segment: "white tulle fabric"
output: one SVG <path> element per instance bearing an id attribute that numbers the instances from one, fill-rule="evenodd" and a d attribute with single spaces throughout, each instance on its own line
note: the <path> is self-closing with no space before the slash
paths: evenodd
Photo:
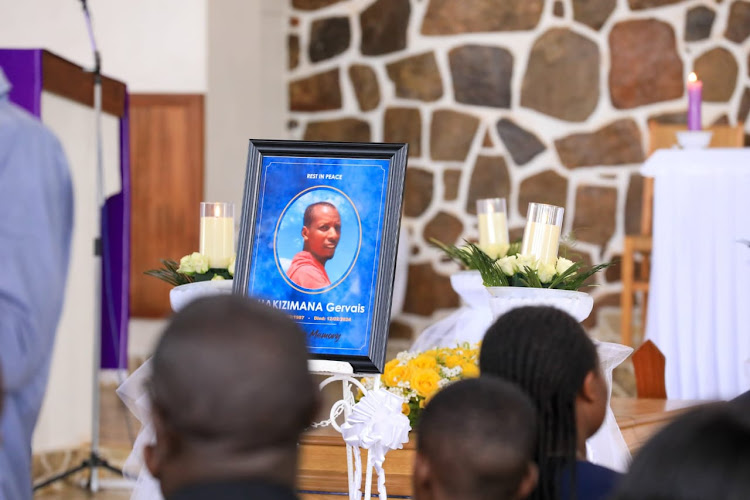
<path id="1" fill-rule="evenodd" d="M 482 279 L 477 271 L 461 271 L 451 275 L 450 280 L 453 288 L 465 304 L 447 317 L 425 329 L 411 347 L 411 351 L 420 352 L 428 350 L 434 347 L 452 347 L 461 342 L 477 343 L 482 339 L 486 330 L 493 320 L 493 315 L 489 305 L 490 296 L 483 284 Z"/>
<path id="2" fill-rule="evenodd" d="M 378 476 L 378 484 L 379 498 L 383 500 L 387 498 L 383 465 L 386 453 L 390 450 L 402 448 L 409 440 L 410 423 L 408 419 L 402 412 L 403 399 L 396 395 L 381 388 L 368 392 L 352 409 L 345 422 L 341 425 L 340 430 L 347 445 L 368 450 L 371 462 Z M 354 477 L 360 478 L 363 472 L 357 467 L 354 471 Z"/>
<path id="3" fill-rule="evenodd" d="M 483 285 L 478 271 L 462 271 L 451 276 L 451 283 L 454 289 L 466 304 L 447 317 L 424 330 L 411 347 L 411 351 L 420 352 L 436 347 L 454 347 L 457 343 L 466 342 L 475 343 L 480 341 L 496 315 L 490 305 L 490 300 L 494 300 Z M 628 448 L 609 405 L 604 422 L 597 433 L 587 441 L 587 449 L 588 459 L 592 462 L 622 472 L 627 470 L 631 458 Z M 611 394 L 612 378 L 612 371 L 632 353 L 633 349 L 623 345 L 594 340 L 600 360 L 600 364 Z M 586 318 L 591 309 L 590 305 L 576 305 L 576 318 L 580 321 Z M 515 307 L 534 304 L 528 296 L 522 301 L 511 300 Z M 551 305 L 542 300 L 538 305 Z M 497 305 L 496 310 L 508 310 Z M 585 315 L 580 311 L 586 311 Z"/>
<path id="4" fill-rule="evenodd" d="M 626 472 L 632 459 L 627 445 L 617 423 L 613 411 L 608 403 L 604 422 L 597 432 L 587 440 L 587 457 L 589 461 L 622 472 Z M 609 390 L 608 398 L 611 397 L 612 375 L 614 368 L 621 364 L 634 350 L 630 347 L 619 344 L 599 341 L 594 340 L 599 358 L 601 368 L 607 383 Z"/>
<path id="5" fill-rule="evenodd" d="M 143 453 L 145 446 L 155 443 L 155 435 L 150 416 L 150 401 L 146 385 L 151 373 L 150 358 L 129 377 L 117 390 L 118 395 L 134 415 L 141 423 L 142 427 L 137 437 L 132 450 L 123 467 L 123 471 L 127 477 L 138 477 L 131 495 L 131 500 L 163 500 L 160 488 L 159 482 L 151 476 L 144 462 Z"/>

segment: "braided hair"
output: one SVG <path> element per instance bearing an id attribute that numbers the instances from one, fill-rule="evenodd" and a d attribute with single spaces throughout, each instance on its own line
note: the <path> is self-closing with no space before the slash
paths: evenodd
<path id="1" fill-rule="evenodd" d="M 504 314 L 488 329 L 482 344 L 479 361 L 481 375 L 497 376 L 517 384 L 529 395 L 539 414 L 538 444 L 535 457 L 540 473 L 540 483 L 529 499 L 554 500 L 560 498 L 560 491 L 563 480 L 563 470 L 570 471 L 570 498 L 575 499 L 576 484 L 575 469 L 577 438 L 575 401 L 587 374 L 597 369 L 598 359 L 595 346 L 575 319 L 563 311 L 550 307 L 521 307 Z"/>

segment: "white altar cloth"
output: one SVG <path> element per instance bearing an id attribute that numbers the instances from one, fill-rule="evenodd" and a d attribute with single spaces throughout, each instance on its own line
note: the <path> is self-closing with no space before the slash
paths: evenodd
<path id="1" fill-rule="evenodd" d="M 750 148 L 681 150 L 675 149 L 656 151 L 641 168 L 644 175 L 655 178 L 652 267 L 646 330 L 646 337 L 657 345 L 666 357 L 666 387 L 668 397 L 676 399 L 724 399 L 733 397 L 750 389 L 750 248 L 740 240 L 750 240 Z"/>

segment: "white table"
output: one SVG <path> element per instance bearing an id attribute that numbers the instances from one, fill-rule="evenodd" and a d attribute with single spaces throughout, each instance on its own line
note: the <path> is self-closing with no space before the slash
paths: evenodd
<path id="1" fill-rule="evenodd" d="M 750 240 L 750 148 L 724 149 L 716 148 L 695 150 L 659 150 L 650 157 L 641 170 L 645 176 L 655 177 L 652 268 L 646 334 L 665 355 L 667 396 L 676 399 L 705 399 L 730 398 L 750 389 L 750 248 L 738 240 Z"/>

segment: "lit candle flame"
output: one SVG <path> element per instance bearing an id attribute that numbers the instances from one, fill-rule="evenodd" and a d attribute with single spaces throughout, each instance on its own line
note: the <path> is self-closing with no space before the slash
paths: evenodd
<path id="1" fill-rule="evenodd" d="M 214 206 L 214 217 L 220 217 L 221 215 L 221 206 L 217 204 L 215 205 Z"/>
<path id="2" fill-rule="evenodd" d="M 697 80 L 697 76 L 695 72 L 691 72 L 688 77 L 688 82 L 696 82 Z"/>

